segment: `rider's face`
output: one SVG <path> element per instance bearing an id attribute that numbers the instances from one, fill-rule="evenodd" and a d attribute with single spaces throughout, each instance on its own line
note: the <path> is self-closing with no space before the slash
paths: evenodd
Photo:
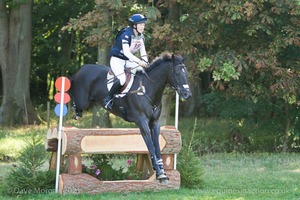
<path id="1" fill-rule="evenodd" d="M 141 23 L 136 25 L 137 30 L 139 33 L 143 33 L 144 32 L 145 24 L 146 23 Z"/>

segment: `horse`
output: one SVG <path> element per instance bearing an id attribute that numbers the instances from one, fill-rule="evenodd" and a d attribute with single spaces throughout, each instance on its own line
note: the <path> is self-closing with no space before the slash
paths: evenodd
<path id="1" fill-rule="evenodd" d="M 107 110 L 115 115 L 120 117 L 129 122 L 134 122 L 138 127 L 149 152 L 153 168 L 156 174 L 156 179 L 161 182 L 169 180 L 165 173 L 159 145 L 160 126 L 158 121 L 161 113 L 162 105 L 162 97 L 164 89 L 168 84 L 178 92 L 180 99 L 184 101 L 190 98 L 192 94 L 188 84 L 187 71 L 183 62 L 183 57 L 169 53 L 166 53 L 155 59 L 145 71 L 136 73 L 130 91 L 120 98 L 114 98 L 113 103 L 112 110 Z M 92 64 L 86 64 L 81 67 L 79 71 L 70 78 L 71 82 L 70 95 L 73 100 L 73 104 L 77 116 L 81 117 L 83 110 L 87 110 L 90 104 L 100 103 L 103 108 L 102 101 L 108 95 L 107 81 L 107 74 L 111 70 L 108 66 Z M 144 90 L 141 90 L 141 83 L 144 88 Z M 135 91 L 139 91 L 142 95 Z"/>

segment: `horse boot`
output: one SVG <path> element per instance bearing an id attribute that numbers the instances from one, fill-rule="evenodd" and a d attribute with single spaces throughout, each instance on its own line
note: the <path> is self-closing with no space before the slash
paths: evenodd
<path id="1" fill-rule="evenodd" d="M 114 96 L 114 95 L 118 93 L 122 87 L 122 85 L 121 85 L 119 80 L 117 80 L 114 84 L 110 90 L 108 94 L 108 96 L 106 96 L 103 100 L 103 104 L 105 108 L 112 110 L 112 100 Z"/>
<path id="2" fill-rule="evenodd" d="M 162 159 L 158 159 L 158 161 L 157 162 L 159 167 L 162 171 L 164 174 L 164 169 L 163 160 Z"/>

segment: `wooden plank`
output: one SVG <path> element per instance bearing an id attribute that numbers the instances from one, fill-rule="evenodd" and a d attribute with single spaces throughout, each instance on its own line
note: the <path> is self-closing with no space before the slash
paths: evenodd
<path id="1" fill-rule="evenodd" d="M 62 155 L 68 155 L 84 153 L 90 154 L 91 153 L 103 154 L 114 153 L 114 154 L 129 153 L 135 154 L 136 153 L 149 153 L 138 128 L 115 128 L 85 129 L 67 128 L 63 128 L 62 139 Z M 173 128 L 166 127 L 162 127 L 160 137 L 160 146 L 162 154 L 172 154 L 179 153 L 181 149 L 181 136 L 179 131 Z"/>
<path id="2" fill-rule="evenodd" d="M 168 184 L 163 184 L 155 179 L 155 174 L 147 180 L 132 180 L 110 181 L 101 181 L 87 174 L 78 174 L 74 175 L 66 174 L 61 174 L 59 184 L 59 192 L 62 194 L 74 194 L 85 193 L 94 194 L 108 192 L 124 192 L 147 191 L 154 191 L 170 189 L 180 189 L 180 173 L 176 170 L 166 170 L 166 174 L 168 175 L 169 179 Z"/>
<path id="3" fill-rule="evenodd" d="M 112 135 L 94 136 L 96 135 L 90 136 L 86 136 L 82 138 L 81 143 L 81 149 L 82 149 L 81 153 L 90 153 L 94 154 L 95 153 L 110 154 L 133 153 L 148 153 L 148 150 L 146 145 L 141 135 L 134 134 L 136 135 Z M 159 138 L 160 144 L 160 148 L 161 150 L 165 147 L 166 143 L 165 139 L 161 136 Z"/>

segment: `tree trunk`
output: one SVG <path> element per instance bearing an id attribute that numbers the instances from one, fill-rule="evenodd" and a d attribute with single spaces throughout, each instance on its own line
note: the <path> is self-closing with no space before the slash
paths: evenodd
<path id="1" fill-rule="evenodd" d="M 100 107 L 102 106 L 96 105 L 93 108 L 93 114 L 92 123 L 92 127 L 97 127 L 101 128 L 108 127 L 112 127 L 112 125 L 111 121 L 109 117 L 109 113 L 104 109 Z M 108 56 L 109 48 L 107 47 L 103 49 L 102 50 L 99 46 L 98 51 L 98 63 L 101 64 L 108 65 L 109 61 L 108 60 Z"/>
<path id="2" fill-rule="evenodd" d="M 112 127 L 112 124 L 109 115 L 108 111 L 107 111 L 99 106 L 100 105 L 97 105 L 93 107 L 93 114 L 92 127 Z M 99 45 L 98 50 L 98 60 L 97 58 L 98 64 L 101 64 L 109 66 L 110 61 L 109 60 L 109 54 L 110 48 L 108 45 L 104 45 L 102 44 L 101 48 Z M 107 7 L 98 5 L 101 12 L 105 13 L 105 20 L 101 21 L 102 26 L 104 23 L 108 25 L 112 23 L 112 20 L 109 14 L 108 10 L 110 10 Z M 101 34 L 103 33 L 98 33 Z M 101 103 L 103 102 L 98 102 Z"/>
<path id="3" fill-rule="evenodd" d="M 31 16 L 32 0 L 24 1 L 17 1 L 20 3 L 8 11 L 4 1 L 0 1 L 0 61 L 3 83 L 3 99 L 0 111 L 0 124 L 10 126 L 16 125 L 40 123 L 31 101 L 29 90 L 29 79 L 31 55 L 31 43 L 32 39 L 31 26 Z"/>
<path id="4" fill-rule="evenodd" d="M 167 94 L 163 94 L 162 99 L 162 109 L 161 114 L 159 119 L 159 123 L 162 127 L 163 126 L 167 125 L 168 121 L 169 116 L 170 118 L 170 113 L 172 106 L 171 102 L 173 98 L 173 95 L 170 93 L 165 93 Z"/>
<path id="5" fill-rule="evenodd" d="M 284 111 L 286 118 L 285 128 L 284 132 L 284 136 L 283 147 L 282 152 L 287 152 L 288 150 L 289 134 L 290 126 L 291 122 L 289 114 L 289 105 L 287 104 L 286 103 Z"/>

